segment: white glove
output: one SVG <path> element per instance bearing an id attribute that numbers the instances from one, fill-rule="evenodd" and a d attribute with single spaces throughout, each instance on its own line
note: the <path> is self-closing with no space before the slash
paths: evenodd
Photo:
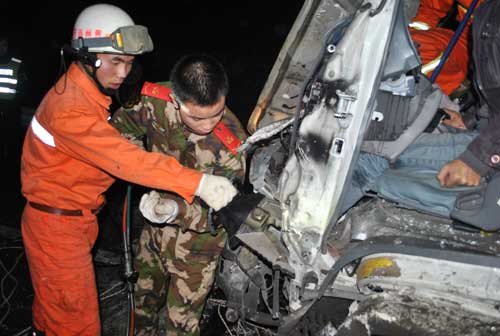
<path id="1" fill-rule="evenodd" d="M 149 193 L 145 193 L 141 198 L 139 208 L 143 216 L 153 223 L 169 223 L 173 222 L 178 214 L 179 210 L 177 203 L 174 200 L 161 198 L 159 193 L 153 190 Z"/>
<path id="2" fill-rule="evenodd" d="M 227 205 L 234 197 L 237 193 L 236 189 L 228 179 L 224 177 L 207 174 L 203 174 L 201 181 L 195 194 L 200 197 L 207 205 L 217 211 Z"/>

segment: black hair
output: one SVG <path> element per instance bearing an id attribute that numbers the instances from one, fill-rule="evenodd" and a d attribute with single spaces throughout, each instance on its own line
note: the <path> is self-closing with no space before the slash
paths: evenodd
<path id="1" fill-rule="evenodd" d="M 171 72 L 170 80 L 173 91 L 182 104 L 188 102 L 202 106 L 210 106 L 216 104 L 221 97 L 227 96 L 228 90 L 228 80 L 227 75 L 221 63 L 213 57 L 205 54 L 190 54 L 182 57 L 174 66 Z"/>

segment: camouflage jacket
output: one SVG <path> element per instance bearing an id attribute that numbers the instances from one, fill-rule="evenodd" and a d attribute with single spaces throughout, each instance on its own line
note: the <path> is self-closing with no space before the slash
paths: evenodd
<path id="1" fill-rule="evenodd" d="M 111 121 L 112 125 L 120 131 L 122 135 L 138 145 L 145 144 L 147 150 L 164 153 L 174 157 L 183 165 L 207 173 L 227 177 L 242 185 L 245 177 L 245 157 L 241 154 L 233 155 L 227 147 L 213 133 L 203 136 L 192 133 L 185 128 L 180 118 L 178 105 L 175 99 L 168 101 L 159 98 L 143 95 L 140 102 L 129 108 L 121 108 L 115 112 Z M 173 224 L 179 225 L 183 230 L 192 230 L 198 232 L 209 232 L 206 207 L 200 205 L 200 201 L 197 197 L 191 205 L 177 195 L 169 192 L 159 191 L 163 197 L 175 200 L 179 207 L 179 213 Z M 245 140 L 246 134 L 241 124 L 234 114 L 227 107 L 222 121 L 233 134 L 241 141 Z M 157 83 L 167 87 L 168 83 Z"/>

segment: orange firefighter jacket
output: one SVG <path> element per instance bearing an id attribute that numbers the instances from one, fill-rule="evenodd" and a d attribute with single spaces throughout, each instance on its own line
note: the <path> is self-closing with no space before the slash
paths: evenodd
<path id="1" fill-rule="evenodd" d="M 440 19 L 444 17 L 451 8 L 453 4 L 454 0 L 422 0 L 417 14 L 410 25 L 410 31 L 412 39 L 419 45 L 419 53 L 422 60 L 422 72 L 429 76 L 438 65 L 440 60 L 450 41 L 453 36 L 454 32 L 448 29 L 437 27 Z M 472 20 L 469 20 L 461 35 L 436 81 L 436 82 L 446 94 L 452 93 L 465 79 L 468 71 L 469 57 L 469 37 Z M 461 21 L 464 17 L 468 8 L 471 4 L 473 0 L 460 0 L 458 3 L 458 11 L 457 20 Z"/>
<path id="2" fill-rule="evenodd" d="M 439 21 L 446 16 L 448 12 L 452 7 L 455 0 L 421 0 L 420 6 L 417 14 L 413 20 L 413 23 L 421 23 L 429 29 L 437 28 Z M 459 22 L 462 21 L 473 0 L 458 0 L 458 13 L 456 18 Z M 468 36 L 468 31 L 472 25 L 472 20 L 469 20 L 461 36 Z M 479 5 L 484 1 L 480 0 Z"/>
<path id="3" fill-rule="evenodd" d="M 413 22 L 420 22 L 426 24 L 430 28 L 436 28 L 441 18 L 445 17 L 447 13 L 451 8 L 455 0 L 421 0 L 419 9 L 417 14 L 413 20 Z"/>
<path id="4" fill-rule="evenodd" d="M 176 159 L 163 154 L 147 152 L 123 138 L 115 128 L 109 124 L 111 98 L 101 93 L 90 77 L 74 62 L 66 73 L 46 95 L 38 108 L 25 137 L 21 162 L 22 193 L 27 200 L 62 209 L 97 209 L 104 203 L 103 194 L 111 185 L 118 178 L 149 187 L 172 191 L 191 202 L 201 178 L 201 173 L 181 166 Z"/>

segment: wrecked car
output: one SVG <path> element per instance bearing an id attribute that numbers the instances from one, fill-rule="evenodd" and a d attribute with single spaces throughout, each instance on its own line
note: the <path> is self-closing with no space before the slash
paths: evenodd
<path id="1" fill-rule="evenodd" d="M 252 153 L 249 178 L 254 192 L 235 201 L 219 215 L 235 227 L 223 252 L 217 275 L 217 287 L 222 289 L 225 324 L 246 327 L 245 334 L 294 335 L 498 335 L 500 331 L 500 242 L 498 233 L 458 225 L 452 220 L 403 207 L 375 194 L 364 199 L 344 214 L 339 209 L 361 149 L 368 150 L 394 161 L 435 117 L 442 94 L 420 71 L 421 61 L 407 31 L 409 6 L 398 0 L 306 0 L 286 40 L 264 87 L 248 124 L 252 136 L 239 148 Z M 346 303 L 348 308 L 343 314 L 337 308 Z M 325 308 L 324 301 L 329 299 L 331 304 Z"/>

